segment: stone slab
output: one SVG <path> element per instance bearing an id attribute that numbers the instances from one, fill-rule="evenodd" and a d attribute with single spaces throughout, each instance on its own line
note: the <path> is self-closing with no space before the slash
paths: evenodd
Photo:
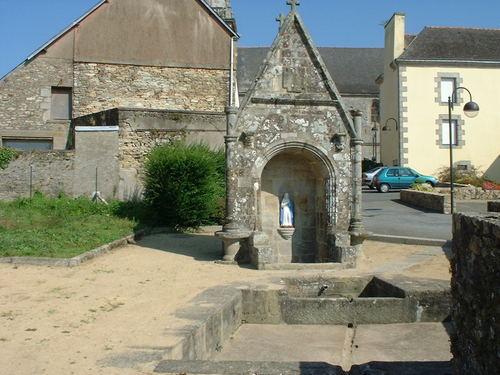
<path id="1" fill-rule="evenodd" d="M 265 264 L 262 269 L 267 270 L 340 270 L 344 269 L 349 268 L 348 265 L 340 263 L 275 263 L 273 264 Z"/>
<path id="2" fill-rule="evenodd" d="M 352 364 L 362 364 L 374 361 L 381 362 L 448 362 L 452 357 L 450 350 L 449 337 L 450 324 L 446 323 L 414 323 L 412 324 L 368 325 L 361 325 L 357 327 L 352 354 Z"/>
<path id="3" fill-rule="evenodd" d="M 419 362 L 417 361 L 410 361 L 406 362 L 372 362 L 358 366 L 354 366 L 349 373 L 351 375 L 452 375 L 454 374 L 452 366 L 450 361 Z"/>
<path id="4" fill-rule="evenodd" d="M 340 367 L 331 365 L 326 363 L 316 362 L 263 362 L 231 361 L 213 362 L 207 361 L 163 361 L 155 368 L 155 373 L 178 375 L 180 374 L 187 375 L 193 374 L 202 375 L 235 375 L 240 374 L 279 375 L 345 375 L 345 373 Z"/>
<path id="5" fill-rule="evenodd" d="M 251 324 L 245 324 L 238 329 L 231 339 L 220 352 L 216 354 L 215 360 L 230 361 L 269 361 L 292 362 L 298 361 L 315 362 L 341 363 L 343 349 L 347 328 L 346 326 L 294 325 Z"/>

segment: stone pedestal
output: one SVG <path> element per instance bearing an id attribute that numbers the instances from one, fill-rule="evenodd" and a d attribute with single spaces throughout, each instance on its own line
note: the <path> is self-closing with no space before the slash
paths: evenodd
<path id="1" fill-rule="evenodd" d="M 245 231 L 221 231 L 214 234 L 223 241 L 224 245 L 224 255 L 222 260 L 225 262 L 229 262 L 233 263 L 237 261 L 235 259 L 237 254 L 240 249 L 240 241 L 244 239 L 249 237 L 250 233 Z"/>

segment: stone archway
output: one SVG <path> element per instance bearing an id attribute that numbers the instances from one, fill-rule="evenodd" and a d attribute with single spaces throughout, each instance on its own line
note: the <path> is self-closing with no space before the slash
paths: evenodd
<path id="1" fill-rule="evenodd" d="M 294 262 L 301 263 L 314 262 L 328 257 L 327 242 L 327 229 L 329 221 L 329 188 L 330 174 L 324 163 L 310 151 L 303 148 L 292 148 L 283 149 L 271 157 L 262 170 L 260 195 L 258 202 L 259 230 L 265 233 L 269 240 L 269 244 L 278 254 L 279 263 L 287 263 Z M 282 235 L 279 221 L 280 201 L 285 193 L 289 193 L 295 204 L 295 230 L 291 238 Z"/>

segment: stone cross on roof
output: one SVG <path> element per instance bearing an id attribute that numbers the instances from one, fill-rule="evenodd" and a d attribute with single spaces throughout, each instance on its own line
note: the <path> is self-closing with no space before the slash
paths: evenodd
<path id="1" fill-rule="evenodd" d="M 297 0 L 289 0 L 288 2 L 287 0 L 287 5 L 290 5 L 293 12 L 294 11 L 295 11 L 297 6 L 301 5 L 299 4 L 301 3 Z"/>
<path id="2" fill-rule="evenodd" d="M 280 25 L 280 29 L 281 28 L 286 18 L 281 12 L 278 17 L 276 19 L 277 23 L 278 21 Z"/>

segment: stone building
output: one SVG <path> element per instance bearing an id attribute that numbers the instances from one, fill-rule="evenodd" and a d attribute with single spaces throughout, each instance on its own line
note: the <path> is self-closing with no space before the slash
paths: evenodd
<path id="1" fill-rule="evenodd" d="M 500 29 L 459 28 L 451 27 L 426 27 L 417 35 L 405 35 L 405 14 L 395 13 L 385 26 L 384 74 L 381 80 L 381 124 L 387 124 L 386 131 L 381 131 L 382 161 L 385 165 L 410 166 L 423 174 L 434 175 L 441 168 L 450 166 L 449 148 L 452 143 L 454 166 L 463 169 L 468 169 L 471 165 L 481 169 L 493 180 L 500 181 L 500 149 L 498 141 L 500 126 L 500 113 L 496 111 L 500 81 Z M 468 119 L 462 109 L 471 99 L 480 106 L 478 117 Z M 452 95 L 455 103 L 451 120 L 451 140 L 448 99 Z"/>
<path id="2" fill-rule="evenodd" d="M 266 268 L 285 263 L 333 262 L 354 265 L 360 240 L 363 234 L 360 212 L 361 138 L 361 116 L 356 114 L 354 123 L 331 76 L 292 2 L 292 10 L 285 20 L 254 81 L 249 88 L 239 109 L 229 107 L 226 143 L 227 173 L 227 223 L 218 235 L 225 243 L 225 262 L 248 258 L 258 268 Z"/>
<path id="3" fill-rule="evenodd" d="M 140 192 L 139 173 L 145 155 L 154 145 L 181 137 L 194 141 L 203 140 L 214 145 L 222 145 L 225 122 L 224 108 L 229 104 L 229 90 L 236 32 L 228 22 L 235 26 L 229 0 L 140 0 L 103 0 L 64 31 L 44 45 L 0 81 L 0 146 L 9 146 L 19 149 L 53 150 L 37 154 L 40 159 L 58 154 L 54 150 L 77 150 L 83 132 L 117 132 L 116 144 L 107 144 L 107 154 L 113 148 L 112 159 L 117 161 L 117 175 L 110 177 L 104 190 L 109 197 L 126 199 Z M 93 161 L 92 155 L 101 154 L 104 145 L 97 141 L 87 159 L 88 173 L 73 173 L 74 183 L 64 183 L 63 191 L 72 196 L 81 192 L 92 193 L 97 167 L 104 175 L 105 161 Z M 17 178 L 11 171 L 2 171 L 2 179 L 8 192 L 10 183 Z M 40 160 L 35 170 L 42 174 L 46 160 Z M 14 194 L 24 195 L 22 180 Z M 23 165 L 23 156 L 13 164 Z M 96 140 L 107 138 L 109 134 L 102 137 L 95 135 Z M 41 191 L 46 188 L 45 184 L 38 184 Z"/>
<path id="4" fill-rule="evenodd" d="M 363 115 L 363 128 L 362 132 L 363 144 L 363 158 L 380 161 L 380 134 L 379 105 L 379 85 L 375 82 L 383 71 L 383 48 L 355 48 L 317 47 L 329 73 L 334 80 L 347 109 L 353 109 L 360 110 Z M 238 47 L 237 79 L 239 95 L 241 103 L 251 85 L 255 81 L 258 70 L 269 51 L 269 47 Z"/>

